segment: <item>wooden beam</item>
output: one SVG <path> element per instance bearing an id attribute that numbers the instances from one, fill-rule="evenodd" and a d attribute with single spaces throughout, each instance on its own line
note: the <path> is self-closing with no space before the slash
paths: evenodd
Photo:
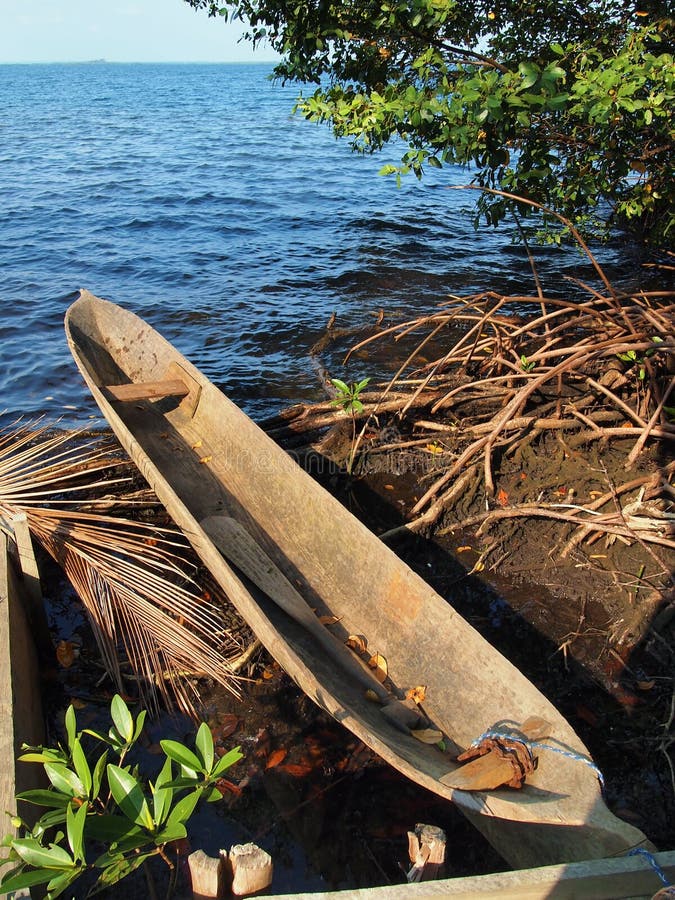
<path id="1" fill-rule="evenodd" d="M 46 659 L 50 658 L 53 653 L 53 646 L 46 613 L 41 586 L 39 570 L 26 514 L 21 512 L 9 517 L 8 521 L 13 531 L 22 577 L 22 587 L 25 611 L 28 617 L 34 642 L 40 654 Z"/>
<path id="2" fill-rule="evenodd" d="M 293 894 L 293 900 L 440 900 L 445 897 L 454 900 L 543 900 L 551 898 L 571 900 L 623 900 L 627 898 L 652 898 L 662 885 L 649 861 L 640 855 L 594 860 L 477 876 L 453 878 L 410 884 L 333 892 L 301 893 Z M 675 851 L 653 853 L 653 858 L 671 882 L 675 879 Z M 266 900 L 286 900 L 286 895 L 269 895 Z"/>
<path id="3" fill-rule="evenodd" d="M 186 397 L 189 392 L 188 386 L 180 379 L 166 379 L 159 381 L 113 385 L 108 385 L 104 389 L 114 400 L 126 402 L 133 401 L 160 399 L 166 397 Z"/>
<path id="4" fill-rule="evenodd" d="M 38 656 L 33 641 L 33 630 L 25 611 L 25 592 L 23 583 L 10 554 L 9 540 L 4 530 L 0 529 L 0 761 L 0 814 L 2 818 L 2 834 L 9 833 L 19 835 L 4 812 L 17 813 L 16 793 L 26 790 L 47 787 L 43 767 L 16 761 L 23 743 L 38 745 L 44 741 L 44 726 L 41 700 Z M 37 808 L 31 804 L 21 804 L 17 812 L 32 825 L 38 817 Z M 0 859 L 0 874 L 4 875 L 11 865 Z"/>

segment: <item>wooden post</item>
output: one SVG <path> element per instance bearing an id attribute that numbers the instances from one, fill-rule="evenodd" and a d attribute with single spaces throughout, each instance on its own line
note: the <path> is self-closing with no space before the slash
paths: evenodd
<path id="1" fill-rule="evenodd" d="M 407 881 L 411 883 L 432 880 L 442 877 L 444 865 L 446 841 L 445 832 L 440 828 L 431 825 L 417 824 L 414 832 L 408 832 L 409 850 L 409 858 L 413 864 L 407 875 Z"/>
<path id="2" fill-rule="evenodd" d="M 25 513 L 17 513 L 9 518 L 9 523 L 14 533 L 14 537 L 23 578 L 23 586 L 27 616 L 30 622 L 34 642 L 40 654 L 51 656 L 54 651 L 44 605 L 40 581 L 40 577 L 27 518 Z"/>
<path id="3" fill-rule="evenodd" d="M 39 661 L 33 640 L 33 631 L 25 610 L 26 600 L 23 582 L 9 551 L 10 542 L 4 530 L 0 530 L 0 818 L 0 834 L 9 833 L 19 837 L 19 831 L 12 826 L 5 812 L 17 813 L 16 794 L 23 791 L 47 787 L 43 768 L 18 761 L 23 743 L 38 745 L 44 741 L 44 728 L 39 672 Z M 37 819 L 37 808 L 31 804 L 22 804 L 18 811 L 31 826 Z M 5 875 L 11 865 L 0 858 L 0 874 Z"/>
<path id="4" fill-rule="evenodd" d="M 250 895 L 266 889 L 272 883 L 273 871 L 273 863 L 269 854 L 254 844 L 249 843 L 242 845 L 235 845 L 230 849 L 229 859 L 233 875 L 231 890 L 234 897 L 241 897 Z"/>

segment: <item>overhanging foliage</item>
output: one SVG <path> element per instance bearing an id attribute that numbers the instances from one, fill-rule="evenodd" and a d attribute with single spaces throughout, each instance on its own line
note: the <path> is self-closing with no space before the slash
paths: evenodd
<path id="1" fill-rule="evenodd" d="M 512 192 L 555 209 L 588 233 L 605 234 L 615 225 L 627 226 L 657 247 L 672 240 L 675 196 L 670 115 L 675 94 L 675 69 L 672 56 L 673 24 L 665 2 L 628 3 L 621 0 L 600 0 L 582 5 L 573 0 L 533 3 L 528 0 L 415 0 L 333 3 L 316 0 L 248 2 L 230 0 L 224 6 L 214 0 L 186 0 L 191 6 L 248 22 L 247 36 L 255 44 L 266 41 L 283 56 L 274 73 L 281 79 L 318 84 L 313 94 L 300 98 L 299 109 L 310 120 L 329 123 L 337 135 L 348 137 L 356 150 L 372 153 L 393 139 L 402 139 L 408 146 L 399 164 L 382 168 L 388 174 L 422 173 L 426 166 L 467 165 L 476 184 Z M 480 218 L 493 225 L 503 219 L 512 205 L 503 199 L 483 194 L 478 202 Z"/>

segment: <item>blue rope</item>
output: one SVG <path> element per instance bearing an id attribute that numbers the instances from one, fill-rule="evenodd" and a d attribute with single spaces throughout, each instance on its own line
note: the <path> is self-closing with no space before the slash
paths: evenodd
<path id="1" fill-rule="evenodd" d="M 628 852 L 627 856 L 638 855 L 642 855 L 649 863 L 654 871 L 666 888 L 670 886 L 670 882 L 652 854 L 647 850 L 643 848 L 636 848 Z"/>
<path id="2" fill-rule="evenodd" d="M 575 752 L 567 750 L 548 744 L 536 741 L 531 741 L 519 736 L 497 730 L 489 730 L 472 742 L 471 747 L 476 747 L 486 739 L 504 739 L 521 743 L 529 749 L 533 748 L 537 749 L 546 750 L 556 753 L 572 760 L 582 762 L 591 768 L 595 773 L 603 790 L 605 785 L 604 777 L 598 766 L 589 758 Z"/>

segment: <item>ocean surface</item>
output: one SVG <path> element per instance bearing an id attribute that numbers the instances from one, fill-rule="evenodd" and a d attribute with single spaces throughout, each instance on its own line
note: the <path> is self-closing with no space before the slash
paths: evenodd
<path id="1" fill-rule="evenodd" d="M 480 289 L 531 293 L 533 284 L 523 249 L 512 245 L 512 229 L 473 230 L 473 192 L 447 190 L 452 185 L 469 183 L 471 173 L 453 168 L 430 172 L 420 184 L 411 176 L 401 184 L 377 174 L 382 165 L 399 159 L 397 147 L 373 156 L 359 156 L 324 127 L 312 125 L 291 112 L 298 88 L 269 81 L 269 64 L 115 64 L 0 65 L 0 422 L 39 415 L 85 423 L 98 413 L 70 356 L 63 332 L 63 315 L 80 287 L 134 310 L 158 329 L 251 415 L 257 419 L 300 399 L 318 399 L 323 395 L 308 353 L 334 311 L 341 327 L 364 324 L 380 309 L 409 316 L 434 307 L 450 293 L 463 294 Z M 542 250 L 537 255 L 547 289 L 563 290 L 563 276 L 585 274 L 579 254 Z M 364 363 L 359 371 L 334 373 L 344 378 L 371 375 Z"/>

